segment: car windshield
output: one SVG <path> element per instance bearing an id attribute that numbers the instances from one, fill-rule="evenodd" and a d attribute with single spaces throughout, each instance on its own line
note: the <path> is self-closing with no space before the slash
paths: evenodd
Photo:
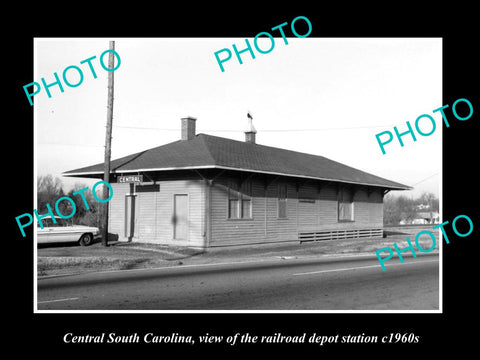
<path id="1" fill-rule="evenodd" d="M 68 225 L 65 219 L 59 217 L 55 217 L 55 219 L 56 223 L 54 223 L 51 217 L 47 217 L 47 218 L 40 219 L 42 223 L 44 228 L 47 227 L 64 227 L 68 226 Z M 40 228 L 40 225 L 37 221 L 37 227 Z"/>

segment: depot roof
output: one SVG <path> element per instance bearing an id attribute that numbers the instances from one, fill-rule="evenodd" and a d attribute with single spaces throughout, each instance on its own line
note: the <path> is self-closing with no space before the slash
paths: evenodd
<path id="1" fill-rule="evenodd" d="M 199 134 L 188 140 L 180 140 L 130 155 L 111 161 L 111 173 L 122 174 L 144 172 L 215 168 L 285 176 L 338 182 L 380 187 L 387 189 L 404 190 L 412 189 L 411 187 L 392 181 L 377 176 L 320 156 L 278 148 L 203 134 Z M 103 163 L 64 172 L 64 176 L 87 177 L 101 177 L 103 173 Z"/>

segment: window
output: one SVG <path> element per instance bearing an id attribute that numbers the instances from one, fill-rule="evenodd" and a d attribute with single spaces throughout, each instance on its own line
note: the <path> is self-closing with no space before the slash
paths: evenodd
<path id="1" fill-rule="evenodd" d="M 229 189 L 229 201 L 228 217 L 231 219 L 238 219 L 239 217 L 239 195 L 237 191 L 230 188 Z"/>
<path id="2" fill-rule="evenodd" d="M 278 187 L 278 215 L 277 213 L 278 218 L 283 219 L 287 218 L 287 185 L 285 184 L 279 184 Z"/>
<path id="3" fill-rule="evenodd" d="M 41 219 L 41 222 L 43 226 L 43 228 L 56 227 L 63 227 L 67 226 L 67 221 L 63 218 L 62 218 L 55 216 L 55 219 L 56 223 L 54 223 L 52 218 L 50 217 L 48 217 Z M 40 225 L 40 224 L 37 220 L 37 227 L 41 228 Z"/>
<path id="4" fill-rule="evenodd" d="M 243 195 L 241 200 L 242 208 L 241 210 L 242 218 L 252 218 L 252 204 L 251 197 L 246 195 Z"/>
<path id="5" fill-rule="evenodd" d="M 343 188 L 339 190 L 338 199 L 338 221 L 354 221 L 354 213 L 353 202 L 351 192 L 347 189 Z"/>
<path id="6" fill-rule="evenodd" d="M 252 209 L 251 186 L 251 182 L 244 182 L 241 187 L 241 189 L 238 188 L 238 184 L 232 181 L 229 185 L 228 198 L 228 219 L 252 219 Z"/>

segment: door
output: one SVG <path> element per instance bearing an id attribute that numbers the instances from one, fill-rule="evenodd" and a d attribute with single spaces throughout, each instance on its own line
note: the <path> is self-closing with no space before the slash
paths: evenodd
<path id="1" fill-rule="evenodd" d="M 174 205 L 172 222 L 173 224 L 173 238 L 177 240 L 187 240 L 188 230 L 188 194 L 174 194 Z"/>
<path id="2" fill-rule="evenodd" d="M 126 195 L 125 202 L 125 237 L 128 238 L 128 241 L 132 241 L 132 238 L 137 236 L 137 228 L 136 223 L 138 205 L 137 196 L 135 195 Z"/>

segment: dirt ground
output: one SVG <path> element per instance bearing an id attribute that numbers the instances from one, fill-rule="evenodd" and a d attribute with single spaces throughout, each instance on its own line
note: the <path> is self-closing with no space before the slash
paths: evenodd
<path id="1" fill-rule="evenodd" d="M 299 241 L 282 243 L 224 247 L 204 249 L 198 249 L 150 244 L 115 242 L 110 242 L 110 246 L 105 247 L 99 242 L 87 247 L 80 246 L 76 244 L 55 244 L 43 245 L 37 249 L 37 276 L 62 275 L 95 271 L 131 269 L 166 266 L 178 266 L 189 264 L 242 261 L 277 258 L 284 259 L 295 257 L 322 256 L 375 255 L 376 251 L 387 246 L 393 249 L 394 242 L 401 249 L 409 246 L 406 240 L 407 236 L 415 247 L 415 235 L 424 229 L 434 232 L 437 244 L 433 252 L 438 252 L 438 244 L 440 240 L 437 229 L 432 231 L 432 226 L 425 226 L 391 227 L 385 228 L 386 238 L 372 238 L 307 242 L 300 243 Z M 432 245 L 432 239 L 427 235 L 422 235 L 419 239 L 420 246 L 424 249 L 429 249 Z"/>

